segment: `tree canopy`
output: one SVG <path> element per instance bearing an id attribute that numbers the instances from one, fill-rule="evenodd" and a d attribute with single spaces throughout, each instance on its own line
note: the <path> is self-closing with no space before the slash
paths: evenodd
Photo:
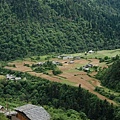
<path id="1" fill-rule="evenodd" d="M 0 60 L 8 60 L 25 57 L 25 56 L 36 55 L 46 54 L 55 52 L 58 53 L 70 53 L 77 52 L 86 51 L 90 49 L 111 49 L 120 48 L 120 22 L 119 24 L 120 18 L 120 0 L 1 0 L 0 3 Z"/>
<path id="2" fill-rule="evenodd" d="M 96 77 L 101 80 L 102 84 L 105 86 L 120 92 L 120 59 L 119 59 L 116 61 L 111 65 L 107 68 L 105 68 L 99 71 L 99 72 Z"/>

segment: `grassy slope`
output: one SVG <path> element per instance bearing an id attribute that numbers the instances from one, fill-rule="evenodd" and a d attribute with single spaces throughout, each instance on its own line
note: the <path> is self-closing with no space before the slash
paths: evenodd
<path id="1" fill-rule="evenodd" d="M 79 56 L 87 58 L 96 58 L 94 57 L 100 58 L 104 58 L 106 56 L 111 57 L 115 57 L 116 55 L 120 55 L 120 49 L 117 49 L 113 50 L 104 50 L 98 51 L 94 53 L 85 55 L 85 53 L 79 53 L 71 54 L 67 54 L 65 55 Z"/>

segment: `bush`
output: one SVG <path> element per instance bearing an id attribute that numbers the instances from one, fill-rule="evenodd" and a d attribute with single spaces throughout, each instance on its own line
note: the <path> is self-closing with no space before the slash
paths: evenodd
<path id="1" fill-rule="evenodd" d="M 25 64 L 24 62 L 24 66 L 30 67 L 29 64 Z"/>
<path id="2" fill-rule="evenodd" d="M 57 75 L 62 73 L 62 71 L 57 69 L 55 69 L 52 71 L 54 75 Z"/>

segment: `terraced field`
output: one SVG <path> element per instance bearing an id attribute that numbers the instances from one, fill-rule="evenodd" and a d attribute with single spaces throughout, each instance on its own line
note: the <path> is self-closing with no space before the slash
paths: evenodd
<path id="1" fill-rule="evenodd" d="M 91 62 L 93 65 L 98 66 L 101 64 L 98 59 L 86 59 L 74 60 L 74 63 L 73 64 L 69 64 L 70 59 L 65 60 L 59 59 L 54 59 L 52 60 L 56 60 L 62 63 L 63 65 L 64 66 L 59 66 L 59 68 L 63 73 L 57 76 L 53 75 L 51 71 L 50 70 L 48 75 L 41 73 L 37 73 L 33 71 L 32 71 L 31 67 L 24 66 L 24 64 L 29 64 L 29 66 L 30 66 L 36 62 L 26 61 L 15 61 L 8 64 L 11 65 L 15 65 L 15 67 L 6 66 L 5 68 L 17 71 L 26 72 L 27 72 L 32 75 L 43 78 L 48 79 L 48 80 L 67 84 L 74 86 L 79 86 L 80 83 L 81 85 L 81 87 L 85 88 L 85 89 L 90 91 L 92 93 L 96 95 L 101 99 L 103 100 L 107 99 L 110 103 L 116 104 L 115 102 L 98 93 L 94 91 L 95 87 L 98 86 L 100 87 L 100 82 L 96 79 L 92 77 L 88 76 L 86 72 L 77 70 L 76 67 L 80 67 L 87 64 Z"/>

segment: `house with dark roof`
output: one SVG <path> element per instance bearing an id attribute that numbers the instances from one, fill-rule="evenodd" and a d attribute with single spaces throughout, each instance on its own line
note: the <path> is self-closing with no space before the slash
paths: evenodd
<path id="1" fill-rule="evenodd" d="M 16 113 L 17 112 L 16 116 L 12 117 L 11 116 L 11 120 L 50 120 L 50 118 L 51 118 L 49 114 L 42 106 L 38 106 L 30 104 L 29 104 L 15 108 Z"/>
<path id="2" fill-rule="evenodd" d="M 4 107 L 0 105 L 0 113 L 4 113 L 5 109 Z"/>

